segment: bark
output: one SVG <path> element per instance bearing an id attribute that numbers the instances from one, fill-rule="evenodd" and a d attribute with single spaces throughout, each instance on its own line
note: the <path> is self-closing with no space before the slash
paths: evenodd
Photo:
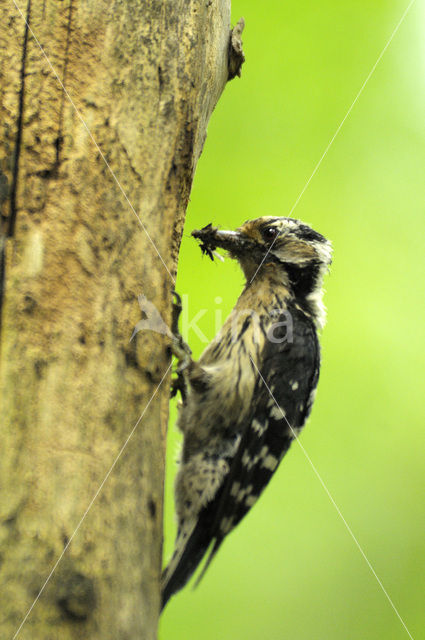
<path id="1" fill-rule="evenodd" d="M 196 164 L 204 142 L 208 120 L 229 76 L 229 47 L 235 47 L 230 76 L 238 74 L 238 43 L 230 41 L 230 0 L 114 0 L 20 0 L 2 1 L 0 5 L 0 179 L 2 282 L 1 301 L 0 418 L 3 442 L 0 471 L 0 585 L 3 616 L 1 637 L 37 638 L 154 639 L 158 620 L 162 537 L 162 507 L 166 426 L 168 413 L 170 353 L 166 334 L 140 331 L 130 343 L 130 336 L 141 316 L 137 295 L 144 294 L 169 324 L 172 290 L 185 211 Z"/>

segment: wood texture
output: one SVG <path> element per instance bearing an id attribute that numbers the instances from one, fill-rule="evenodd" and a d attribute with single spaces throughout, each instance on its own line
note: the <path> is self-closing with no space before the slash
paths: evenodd
<path id="1" fill-rule="evenodd" d="M 131 333 L 141 315 L 136 296 L 144 293 L 169 323 L 171 296 L 185 212 L 194 172 L 205 138 L 208 120 L 228 78 L 230 1 L 123 0 L 26 0 L 0 2 L 0 189 L 3 272 L 0 388 L 2 443 L 0 475 L 0 585 L 3 617 L 1 637 L 37 638 L 148 639 L 156 638 L 162 539 L 162 506 L 166 425 L 168 414 L 169 374 L 164 377 L 170 362 L 166 335 L 142 331 L 130 342 Z M 128 442 L 103 485 L 105 478 L 130 434 Z M 41 590 L 41 595 L 21 627 L 24 617 Z M 60 557 L 60 561 L 44 589 L 45 582 Z"/>

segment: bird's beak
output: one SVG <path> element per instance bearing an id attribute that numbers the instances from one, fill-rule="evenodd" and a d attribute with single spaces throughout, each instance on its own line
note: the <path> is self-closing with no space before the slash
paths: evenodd
<path id="1" fill-rule="evenodd" d="M 247 250 L 252 242 L 249 238 L 239 231 L 234 231 L 220 230 L 210 225 L 208 225 L 200 230 L 195 230 L 192 232 L 192 236 L 201 241 L 201 249 L 213 251 L 217 248 L 225 249 L 235 256 Z"/>

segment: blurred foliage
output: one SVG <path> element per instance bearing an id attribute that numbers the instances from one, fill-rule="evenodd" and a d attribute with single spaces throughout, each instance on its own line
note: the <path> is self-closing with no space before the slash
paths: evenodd
<path id="1" fill-rule="evenodd" d="M 258 504 L 226 541 L 197 590 L 188 587 L 170 602 L 161 621 L 160 640 L 352 640 L 402 640 L 409 637 L 343 522 L 342 514 L 415 639 L 425 638 L 424 593 L 425 526 L 423 456 L 424 307 L 425 47 L 425 3 L 415 2 L 292 214 L 310 223 L 334 242 L 334 264 L 325 284 L 329 319 L 322 336 L 323 362 L 317 402 L 300 440 L 337 505 L 336 510 L 299 445 L 295 443 Z M 209 340 L 214 336 L 217 318 L 225 318 L 240 292 L 243 280 L 237 265 L 230 261 L 210 263 L 190 236 L 190 230 L 212 222 L 228 229 L 261 215 L 288 215 L 406 8 L 407 0 L 346 1 L 278 0 L 233 2 L 233 22 L 243 15 L 247 24 L 243 40 L 247 60 L 241 78 L 229 83 L 210 122 L 207 141 L 196 174 L 181 252 L 177 290 L 186 294 L 189 320 L 202 309 L 208 310 L 197 324 Z M 175 532 L 172 491 L 179 440 L 173 406 L 170 421 L 166 498 L 165 558 L 171 554 Z M 188 337 L 196 357 L 205 345 L 192 329 Z"/>

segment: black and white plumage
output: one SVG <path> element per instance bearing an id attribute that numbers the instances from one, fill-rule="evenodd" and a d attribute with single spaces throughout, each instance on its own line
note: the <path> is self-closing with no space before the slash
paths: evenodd
<path id="1" fill-rule="evenodd" d="M 257 500 L 310 413 L 319 376 L 320 354 L 317 332 L 324 325 L 325 315 L 322 300 L 322 281 L 331 261 L 331 245 L 325 238 L 300 221 L 288 218 L 263 217 L 246 223 L 235 232 L 220 231 L 210 225 L 192 234 L 201 242 L 201 249 L 211 256 L 217 247 L 228 250 L 231 257 L 238 260 L 246 276 L 246 284 L 231 314 L 216 337 L 196 362 L 192 360 L 189 349 L 176 334 L 173 348 L 180 361 L 179 378 L 183 401 L 179 409 L 178 425 L 184 435 L 182 453 L 175 489 L 178 530 L 174 553 L 162 576 L 162 605 L 188 581 L 206 553 L 210 549 L 206 568 L 227 534 L 235 527 Z"/>

